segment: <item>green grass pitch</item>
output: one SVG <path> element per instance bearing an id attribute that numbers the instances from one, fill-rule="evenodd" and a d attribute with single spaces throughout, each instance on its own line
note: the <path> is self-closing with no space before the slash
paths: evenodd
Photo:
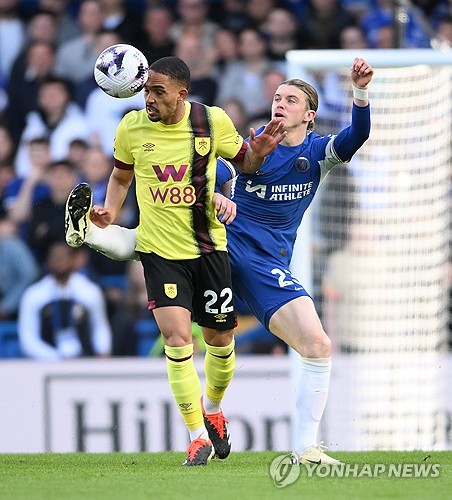
<path id="1" fill-rule="evenodd" d="M 282 488 L 275 485 L 270 473 L 270 465 L 273 459 L 283 454 L 275 452 L 253 452 L 233 453 L 226 461 L 212 460 L 207 467 L 182 467 L 185 453 L 37 454 L 0 454 L 0 499 L 5 500 L 53 500 L 91 499 L 100 500 L 118 499 L 125 500 L 157 499 L 172 500 L 200 500 L 206 498 L 217 500 L 240 500 L 307 499 L 320 500 L 327 499 L 342 500 L 375 498 L 382 499 L 416 499 L 439 500 L 452 498 L 452 452 L 391 452 L 331 453 L 348 464 L 357 464 L 359 471 L 377 464 L 439 464 L 439 477 L 391 477 L 386 473 L 371 477 L 320 477 L 314 473 L 309 478 L 305 467 L 300 468 L 300 476 L 291 484 Z"/>

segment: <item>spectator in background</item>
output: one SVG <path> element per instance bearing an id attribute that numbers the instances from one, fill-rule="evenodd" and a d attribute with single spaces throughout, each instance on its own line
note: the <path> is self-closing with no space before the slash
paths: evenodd
<path id="1" fill-rule="evenodd" d="M 278 63 L 282 70 L 285 70 L 286 64 L 286 51 L 299 49 L 302 44 L 300 39 L 301 33 L 298 28 L 298 23 L 296 18 L 292 12 L 288 9 L 282 8 L 275 8 L 269 14 L 261 29 L 267 40 L 267 54 L 273 62 Z"/>
<path id="2" fill-rule="evenodd" d="M 373 31 L 372 38 L 372 43 L 375 44 L 372 48 L 379 49 L 391 49 L 395 47 L 394 34 L 394 27 L 392 22 L 383 22 L 377 27 Z"/>
<path id="3" fill-rule="evenodd" d="M 38 10 L 41 10 L 50 12 L 54 15 L 57 25 L 56 45 L 58 46 L 70 39 L 79 35 L 81 31 L 76 22 L 67 12 L 67 8 L 70 0 L 39 0 L 38 6 Z"/>
<path id="4" fill-rule="evenodd" d="M 266 72 L 271 66 L 270 60 L 266 57 L 266 45 L 262 34 L 258 31 L 254 29 L 245 29 L 239 36 L 239 46 L 240 60 L 229 63 L 225 66 L 224 72 L 218 76 L 219 88 L 217 102 L 223 102 L 233 97 L 240 99 L 246 113 L 251 116 L 268 111 L 268 102 L 261 99 L 264 93 L 263 78 Z"/>
<path id="5" fill-rule="evenodd" d="M 9 104 L 5 113 L 11 133 L 15 142 L 19 143 L 22 134 L 25 127 L 27 114 L 37 108 L 38 104 L 38 93 L 41 83 L 52 75 L 55 61 L 55 47 L 49 41 L 33 41 L 27 48 L 23 59 L 18 59 L 14 65 L 11 75 L 11 81 L 8 87 L 8 100 Z"/>
<path id="6" fill-rule="evenodd" d="M 220 29 L 216 32 L 214 41 L 215 57 L 215 67 L 217 75 L 221 75 L 225 70 L 226 66 L 238 60 L 239 56 L 238 38 L 236 34 L 226 29 Z"/>
<path id="7" fill-rule="evenodd" d="M 45 179 L 47 169 L 50 162 L 50 147 L 48 139 L 44 138 L 37 138 L 30 141 L 28 146 L 29 156 L 31 163 L 31 168 L 27 175 L 14 178 L 8 185 L 5 191 L 5 199 L 4 204 L 8 214 L 12 221 L 19 225 L 25 224 L 21 229 L 21 235 L 26 239 L 26 223 L 30 220 L 34 207 L 42 200 L 48 197 L 50 193 L 49 187 Z"/>
<path id="8" fill-rule="evenodd" d="M 33 82 L 38 83 L 44 76 L 52 71 L 55 58 L 56 42 L 58 30 L 57 19 L 53 13 L 48 11 L 35 11 L 33 15 L 29 18 L 26 28 L 25 39 L 20 51 L 15 59 L 11 70 L 10 79 L 15 85 L 9 85 L 9 103 L 10 103 L 8 120 L 12 129 L 15 140 L 18 141 L 22 130 L 24 126 L 24 118 L 25 114 L 36 106 L 36 89 L 31 86 Z M 43 57 L 45 52 L 41 47 L 40 54 L 30 54 L 38 51 L 30 48 L 39 42 L 48 46 L 53 55 L 50 69 L 48 69 L 48 65 Z M 23 99 L 23 95 L 20 89 L 26 93 L 29 99 Z M 19 123 L 19 132 L 17 132 L 17 123 Z"/>
<path id="9" fill-rule="evenodd" d="M 88 139 L 88 126 L 84 115 L 80 107 L 71 100 L 71 93 L 69 84 L 65 80 L 49 77 L 40 84 L 38 92 L 38 105 L 37 109 L 28 113 L 26 117 L 26 125 L 20 140 L 16 161 L 16 171 L 18 175 L 26 175 L 30 169 L 30 160 L 28 156 L 28 143 L 31 139 L 39 137 L 49 137 L 52 160 L 60 160 L 66 158 L 71 141 L 77 138 Z"/>
<path id="10" fill-rule="evenodd" d="M 125 43 L 136 45 L 138 40 L 142 38 L 140 19 L 137 19 L 129 9 L 125 0 L 99 0 L 105 13 L 103 28 L 107 30 L 114 30 Z"/>
<path id="11" fill-rule="evenodd" d="M 0 321 L 13 321 L 17 320 L 20 299 L 26 288 L 31 285 L 38 276 L 39 270 L 31 251 L 23 241 L 17 236 L 17 229 L 15 225 L 11 220 L 4 216 L 0 216 L 0 253 L 1 257 L 0 262 Z"/>
<path id="12" fill-rule="evenodd" d="M 369 44 L 370 48 L 394 48 L 394 40 L 389 46 L 389 30 L 392 30 L 394 13 L 392 0 L 376 0 L 376 5 L 361 18 L 360 25 L 365 33 Z M 404 37 L 402 48 L 430 48 L 430 37 L 423 26 L 428 22 L 422 10 L 415 6 L 407 4 L 406 8 L 408 15 L 404 28 L 405 39 Z"/>
<path id="13" fill-rule="evenodd" d="M 26 28 L 26 40 L 21 52 L 20 59 L 28 44 L 37 41 L 52 43 L 56 48 L 58 45 L 58 32 L 59 28 L 57 15 L 51 11 L 45 10 L 37 10 L 28 20 Z"/>
<path id="14" fill-rule="evenodd" d="M 92 76 L 97 56 L 96 36 L 102 28 L 105 15 L 101 5 L 98 0 L 84 0 L 80 5 L 78 16 L 78 24 L 82 31 L 80 35 L 69 40 L 61 44 L 58 50 L 54 69 L 55 75 L 77 84 Z"/>
<path id="15" fill-rule="evenodd" d="M 174 42 L 178 43 L 179 39 L 185 34 L 193 34 L 197 35 L 201 38 L 203 47 L 212 47 L 214 43 L 215 34 L 219 27 L 217 24 L 209 19 L 209 2 L 206 0 L 177 0 L 176 10 L 179 17 L 172 26 L 170 30 L 170 34 Z"/>
<path id="16" fill-rule="evenodd" d="M 341 5 L 340 0 L 309 0 L 305 15 L 300 22 L 300 31 L 302 38 L 302 49 L 336 49 L 340 48 L 340 33 L 346 27 L 355 24 L 353 18 Z"/>
<path id="17" fill-rule="evenodd" d="M 351 25 L 343 29 L 340 34 L 340 48 L 348 50 L 353 49 L 364 49 L 369 48 L 368 45 L 365 34 L 361 27 L 357 25 Z"/>
<path id="18" fill-rule="evenodd" d="M 212 9 L 212 18 L 226 30 L 230 31 L 235 34 L 250 26 L 251 22 L 247 12 L 246 3 L 242 0 L 223 0 Z"/>
<path id="19" fill-rule="evenodd" d="M 211 106 L 215 103 L 218 89 L 218 84 L 216 80 L 213 76 L 215 72 L 214 68 L 215 52 L 211 46 L 203 46 L 202 37 L 195 33 L 186 33 L 179 38 L 175 50 L 175 55 L 184 61 L 190 69 L 191 76 L 189 100 L 201 102 L 206 105 Z"/>
<path id="20" fill-rule="evenodd" d="M 9 79 L 11 69 L 14 61 L 21 49 L 25 38 L 25 31 L 24 24 L 18 13 L 19 0 L 1 0 L 0 3 L 0 88 L 5 89 Z"/>
<path id="21" fill-rule="evenodd" d="M 248 27 L 256 29 L 261 30 L 267 19 L 269 15 L 276 6 L 277 2 L 276 0 L 250 0 L 246 2 L 246 11 L 249 22 Z"/>
<path id="22" fill-rule="evenodd" d="M 76 168 L 80 172 L 82 171 L 82 167 L 85 159 L 86 154 L 90 146 L 87 141 L 79 139 L 75 139 L 70 143 L 67 158 Z"/>
<path id="23" fill-rule="evenodd" d="M 63 242 L 56 242 L 49 247 L 46 261 L 48 272 L 42 279 L 28 288 L 25 292 L 20 303 L 18 326 L 19 338 L 23 352 L 29 357 L 41 361 L 53 361 L 90 356 L 105 357 L 111 354 L 111 329 L 107 319 L 104 297 L 100 288 L 95 283 L 76 271 L 78 251 L 70 248 Z"/>
<path id="24" fill-rule="evenodd" d="M 170 28 L 174 21 L 173 15 L 170 9 L 162 5 L 147 8 L 144 14 L 142 39 L 137 40 L 137 46 L 147 58 L 149 64 L 163 57 L 173 55 L 175 46 L 174 42 L 170 36 Z"/>
<path id="25" fill-rule="evenodd" d="M 237 130 L 242 137 L 247 137 L 249 134 L 249 117 L 245 112 L 242 104 L 240 100 L 236 98 L 232 97 L 221 103 L 220 102 L 220 106 L 232 120 Z"/>
<path id="26" fill-rule="evenodd" d="M 105 201 L 106 190 L 108 180 L 112 170 L 113 164 L 111 157 L 108 157 L 100 147 L 89 147 L 85 153 L 80 172 L 81 176 L 80 182 L 86 182 L 90 184 L 93 192 L 93 203 L 101 205 Z"/>
<path id="27" fill-rule="evenodd" d="M 29 245 L 34 251 L 39 263 L 43 264 L 48 251 L 51 245 L 56 241 L 64 241 L 65 206 L 67 198 L 73 186 L 77 183 L 78 177 L 78 173 L 73 165 L 65 160 L 52 162 L 47 169 L 45 178 L 50 190 L 49 195 L 40 201 L 32 208 L 32 213 L 28 225 L 28 231 Z"/>

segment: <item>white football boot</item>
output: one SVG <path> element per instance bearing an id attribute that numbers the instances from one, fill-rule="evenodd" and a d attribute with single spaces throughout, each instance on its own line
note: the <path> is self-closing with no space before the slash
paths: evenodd
<path id="1" fill-rule="evenodd" d="M 320 444 L 313 445 L 307 448 L 299 455 L 292 451 L 291 458 L 291 462 L 293 465 L 306 464 L 342 464 L 344 463 L 331 457 L 323 452 L 328 448 L 322 444 L 323 442 L 318 443 Z"/>
<path id="2" fill-rule="evenodd" d="M 67 244 L 74 248 L 78 248 L 84 243 L 86 235 L 90 222 L 89 216 L 92 205 L 92 191 L 90 186 L 86 183 L 82 183 L 74 187 L 69 196 L 66 204 L 65 215 L 65 236 Z"/>

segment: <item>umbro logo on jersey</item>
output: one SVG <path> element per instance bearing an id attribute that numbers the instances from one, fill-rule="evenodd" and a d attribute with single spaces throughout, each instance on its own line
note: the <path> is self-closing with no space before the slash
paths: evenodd
<path id="1" fill-rule="evenodd" d="M 145 152 L 149 152 L 154 150 L 155 144 L 150 143 L 146 143 L 142 145 L 144 149 Z"/>

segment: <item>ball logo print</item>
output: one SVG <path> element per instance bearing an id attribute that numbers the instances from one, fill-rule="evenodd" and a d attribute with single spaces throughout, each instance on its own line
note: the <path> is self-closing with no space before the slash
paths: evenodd
<path id="1" fill-rule="evenodd" d="M 131 97 L 140 92 L 146 83 L 148 78 L 148 62 L 143 53 L 133 46 L 126 44 L 116 44 L 105 49 L 97 58 L 94 69 L 94 74 L 95 80 L 98 85 L 104 92 L 113 97 L 120 98 L 124 98 Z"/>
<path id="2" fill-rule="evenodd" d="M 300 469 L 299 465 L 293 465 L 291 459 L 291 455 L 280 455 L 275 458 L 271 463 L 269 472 L 274 484 L 278 488 L 283 488 L 295 482 L 298 478 L 300 474 Z"/>

